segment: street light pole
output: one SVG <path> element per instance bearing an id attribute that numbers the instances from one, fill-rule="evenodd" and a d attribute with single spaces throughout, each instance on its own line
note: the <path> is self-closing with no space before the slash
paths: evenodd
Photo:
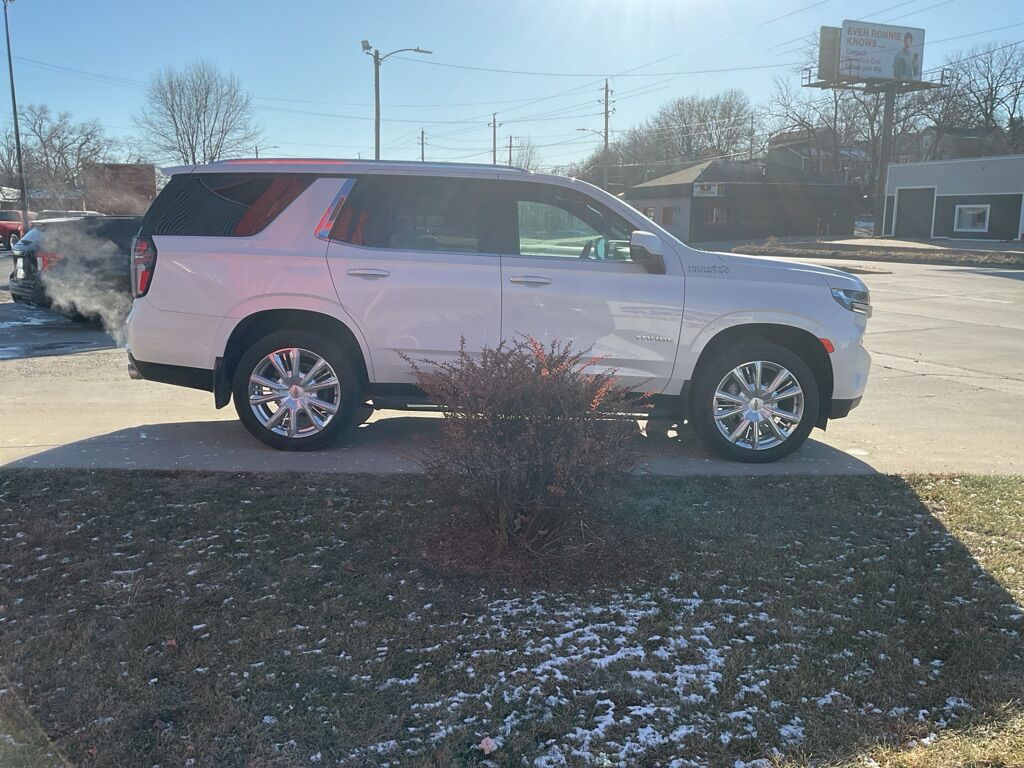
<path id="1" fill-rule="evenodd" d="M 372 47 L 368 40 L 361 40 L 362 52 L 373 57 L 374 69 L 374 88 L 375 110 L 374 124 L 375 144 L 375 159 L 380 160 L 380 132 L 381 114 L 380 91 L 380 68 L 382 63 L 392 55 L 403 52 L 411 52 L 428 55 L 433 52 L 419 47 L 398 49 L 382 55 L 378 49 Z"/>
<path id="2" fill-rule="evenodd" d="M 380 92 L 380 73 L 381 59 L 379 50 L 374 49 L 373 53 L 374 73 L 374 89 L 375 111 L 374 125 L 375 147 L 375 160 L 380 160 L 380 127 L 381 115 Z"/>
<path id="3" fill-rule="evenodd" d="M 602 161 L 603 171 L 602 176 L 603 180 L 603 184 L 602 188 L 607 192 L 608 184 L 608 163 L 609 153 L 607 128 L 604 132 L 593 129 L 585 128 L 577 128 L 576 130 L 580 132 L 585 132 L 592 133 L 602 138 L 603 142 L 602 155 Z M 607 115 L 605 125 L 607 126 Z"/>
<path id="4" fill-rule="evenodd" d="M 15 86 L 8 16 L 8 5 L 15 0 L 3 0 L 4 8 L 4 16 L 11 97 L 17 161 L 20 192 L 22 205 L 21 206 L 23 231 L 27 231 L 29 227 L 27 192 L 23 166 L 23 161 L 20 135 L 19 120 Z"/>

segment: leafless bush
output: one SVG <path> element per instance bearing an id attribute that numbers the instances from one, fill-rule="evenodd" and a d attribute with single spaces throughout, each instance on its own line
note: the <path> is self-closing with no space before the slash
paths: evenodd
<path id="1" fill-rule="evenodd" d="M 624 414 L 643 407 L 627 399 L 627 390 L 616 384 L 615 371 L 593 371 L 594 359 L 556 341 L 546 347 L 529 337 L 471 355 L 463 347 L 457 360 L 443 363 L 409 360 L 421 387 L 442 412 L 444 419 L 438 448 L 419 460 L 440 497 L 463 508 L 478 510 L 492 529 L 501 548 L 511 540 L 541 551 L 556 541 L 569 522 L 586 513 L 600 481 L 630 469 L 636 463 L 630 437 L 636 430 L 635 421 Z"/>

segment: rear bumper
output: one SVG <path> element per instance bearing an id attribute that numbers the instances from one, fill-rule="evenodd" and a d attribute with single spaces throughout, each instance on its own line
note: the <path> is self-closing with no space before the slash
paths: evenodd
<path id="1" fill-rule="evenodd" d="M 138 380 L 140 379 L 214 392 L 214 371 L 210 370 L 183 366 L 153 363 L 136 360 L 129 352 L 128 357 L 128 369 L 130 378 Z"/>
<path id="2" fill-rule="evenodd" d="M 860 403 L 862 398 L 858 397 L 850 399 L 832 399 L 830 410 L 829 419 L 838 419 L 846 417 L 850 411 L 857 407 Z"/>
<path id="3" fill-rule="evenodd" d="M 52 303 L 41 283 L 34 279 L 17 279 L 12 276 L 9 281 L 9 290 L 15 300 L 24 303 L 28 303 L 43 306 L 48 306 Z"/>

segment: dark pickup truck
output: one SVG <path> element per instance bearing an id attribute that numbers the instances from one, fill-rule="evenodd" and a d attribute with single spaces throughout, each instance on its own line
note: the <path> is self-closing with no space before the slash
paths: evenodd
<path id="1" fill-rule="evenodd" d="M 112 301 L 131 300 L 130 273 L 131 240 L 139 229 L 141 216 L 83 216 L 79 217 L 38 221 L 13 248 L 14 269 L 10 276 L 10 290 L 13 301 L 53 308 L 69 316 L 90 318 L 102 314 L 102 309 Z"/>

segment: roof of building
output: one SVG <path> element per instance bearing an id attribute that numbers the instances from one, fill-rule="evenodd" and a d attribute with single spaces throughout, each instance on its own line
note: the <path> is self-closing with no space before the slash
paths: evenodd
<path id="1" fill-rule="evenodd" d="M 488 164 L 407 161 L 384 161 L 353 159 L 315 158 L 239 158 L 217 161 L 209 164 L 176 166 L 161 169 L 164 174 L 171 175 L 197 172 L 216 173 L 266 173 L 277 172 L 314 174 L 379 173 L 454 175 L 492 175 L 496 173 L 527 174 L 532 172 L 521 168 Z"/>
<path id="2" fill-rule="evenodd" d="M 835 182 L 821 174 L 813 171 L 804 171 L 781 164 L 761 161 L 744 161 L 724 159 L 715 159 L 696 164 L 681 170 L 634 186 L 633 189 L 648 189 L 660 187 L 672 187 L 696 183 L 752 183 L 801 184 L 830 184 Z"/>
<path id="3" fill-rule="evenodd" d="M 635 185 L 634 188 L 640 188 L 670 186 L 693 183 L 698 181 L 705 170 L 713 161 L 707 161 L 690 166 L 682 170 Z"/>
<path id="4" fill-rule="evenodd" d="M 1005 131 L 999 126 L 984 126 L 980 127 L 959 128 L 955 127 L 943 127 L 940 133 L 944 136 L 962 138 L 972 138 L 981 139 L 990 137 L 994 133 L 1002 133 Z M 921 132 L 935 133 L 939 132 L 937 128 L 933 126 L 929 126 Z"/>
<path id="5" fill-rule="evenodd" d="M 926 161 L 914 161 L 902 163 L 891 163 L 889 169 L 896 169 L 914 166 L 938 166 L 963 163 L 989 163 L 995 161 L 1005 164 L 1017 164 L 1024 163 L 1024 154 L 1016 154 L 1012 155 L 986 155 L 975 157 L 942 159 Z"/>

